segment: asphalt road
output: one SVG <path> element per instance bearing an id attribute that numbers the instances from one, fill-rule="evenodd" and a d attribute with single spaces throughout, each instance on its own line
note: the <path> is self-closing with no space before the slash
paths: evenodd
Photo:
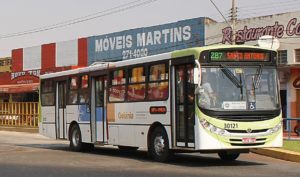
<path id="1" fill-rule="evenodd" d="M 62 141 L 51 140 L 40 135 L 25 133 L 0 131 L 0 177 L 95 177 L 109 177 L 113 176 L 132 177 L 153 177 L 187 177 L 191 176 L 216 177 L 235 177 L 239 176 L 244 177 L 300 177 L 300 163 L 290 162 L 271 158 L 251 153 L 249 154 L 242 154 L 236 162 L 222 162 L 215 154 L 205 155 L 197 153 L 189 154 L 177 154 L 171 162 L 165 164 L 155 162 L 149 157 L 145 151 L 139 151 L 128 153 L 120 152 L 117 148 L 109 147 L 96 147 L 94 151 L 89 153 L 82 153 L 72 152 L 68 150 L 68 142 Z"/>

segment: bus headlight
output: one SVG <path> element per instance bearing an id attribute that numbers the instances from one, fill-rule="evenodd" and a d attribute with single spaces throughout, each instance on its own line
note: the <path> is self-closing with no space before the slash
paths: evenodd
<path id="1" fill-rule="evenodd" d="M 208 123 L 209 122 L 204 119 L 201 119 L 200 121 L 201 125 L 205 128 L 209 127 L 210 124 Z"/>
<path id="2" fill-rule="evenodd" d="M 209 125 L 211 126 L 209 128 L 211 132 L 216 133 L 217 129 L 218 128 L 213 125 Z"/>
<path id="3" fill-rule="evenodd" d="M 278 132 L 281 128 L 281 127 L 282 126 L 280 122 L 279 124 L 272 128 L 271 127 L 268 131 L 270 135 L 271 134 Z"/>
<path id="4" fill-rule="evenodd" d="M 227 132 L 225 130 L 217 127 L 211 124 L 206 120 L 205 119 L 201 119 L 200 122 L 203 127 L 209 131 L 215 134 L 222 135 L 223 135 Z"/>

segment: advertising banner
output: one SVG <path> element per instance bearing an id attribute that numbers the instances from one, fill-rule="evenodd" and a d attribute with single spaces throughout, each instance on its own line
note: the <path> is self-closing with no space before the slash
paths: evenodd
<path id="1" fill-rule="evenodd" d="M 89 37 L 88 40 L 88 63 L 89 65 L 95 62 L 100 61 L 114 61 L 125 60 L 142 57 L 158 54 L 191 47 L 200 46 L 204 46 L 204 24 L 205 18 L 201 17 L 202 18 L 197 18 L 180 21 L 172 23 L 149 27 L 133 29 L 119 32 Z"/>

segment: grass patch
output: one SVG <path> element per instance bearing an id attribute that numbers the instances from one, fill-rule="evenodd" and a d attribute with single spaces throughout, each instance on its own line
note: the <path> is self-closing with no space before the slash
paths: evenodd
<path id="1" fill-rule="evenodd" d="M 289 150 L 297 152 L 300 152 L 300 140 L 284 140 L 283 143 L 283 149 Z"/>

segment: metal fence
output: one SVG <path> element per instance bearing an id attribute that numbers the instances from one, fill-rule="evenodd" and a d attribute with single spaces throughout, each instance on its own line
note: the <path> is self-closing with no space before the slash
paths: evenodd
<path id="1" fill-rule="evenodd" d="M 0 125 L 7 126 L 28 127 L 38 127 L 38 121 L 39 115 L 38 102 L 15 102 L 13 103 L 0 103 Z"/>
<path id="2" fill-rule="evenodd" d="M 289 139 L 299 139 L 300 141 L 300 118 L 283 118 L 284 128 L 284 138 Z"/>

